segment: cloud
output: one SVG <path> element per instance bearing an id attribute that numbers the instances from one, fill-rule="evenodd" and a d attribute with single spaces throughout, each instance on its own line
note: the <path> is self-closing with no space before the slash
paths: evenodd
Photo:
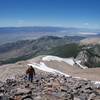
<path id="1" fill-rule="evenodd" d="M 88 26 L 90 24 L 87 22 L 82 25 Z"/>
<path id="2" fill-rule="evenodd" d="M 85 35 L 97 35 L 99 33 L 91 32 L 80 32 L 80 34 Z"/>
<path id="3" fill-rule="evenodd" d="M 18 26 L 20 26 L 24 25 L 24 20 L 18 20 L 17 23 Z"/>

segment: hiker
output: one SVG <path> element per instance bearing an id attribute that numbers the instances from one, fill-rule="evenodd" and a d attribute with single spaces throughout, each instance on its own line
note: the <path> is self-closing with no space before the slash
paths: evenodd
<path id="1" fill-rule="evenodd" d="M 30 67 L 26 70 L 26 74 L 28 75 L 28 80 L 32 82 L 33 80 L 33 76 L 35 76 L 35 71 L 33 67 L 32 66 L 28 66 Z"/>

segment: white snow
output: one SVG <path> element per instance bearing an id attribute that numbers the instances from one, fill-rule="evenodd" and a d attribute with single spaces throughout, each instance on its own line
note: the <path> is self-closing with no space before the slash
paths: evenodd
<path id="1" fill-rule="evenodd" d="M 58 57 L 49 55 L 44 57 L 43 56 L 42 61 L 55 61 L 62 62 L 62 61 L 72 66 L 75 64 L 77 64 L 80 68 L 84 69 L 88 68 L 86 66 L 82 66 L 80 63 L 82 62 L 80 60 L 76 60 L 73 58 L 64 58 L 66 59 Z M 44 62 L 40 62 L 39 64 L 35 63 L 29 64 L 28 65 L 43 71 L 48 72 L 55 74 L 59 74 L 64 75 L 67 77 L 71 77 L 71 76 L 64 73 L 55 69 L 51 68 L 50 69 L 47 65 L 46 66 Z M 100 88 L 100 81 L 92 81 L 94 84 L 96 88 Z M 75 78 L 81 79 L 80 77 L 72 77 Z M 84 78 L 82 79 L 87 80 L 88 79 Z"/>
<path id="2" fill-rule="evenodd" d="M 67 59 L 63 59 L 65 63 L 67 63 L 72 66 L 76 63 L 74 62 L 73 58 L 65 58 Z"/>
<path id="3" fill-rule="evenodd" d="M 59 57 L 48 55 L 50 56 L 46 56 L 41 59 L 44 61 L 51 61 L 55 60 L 60 62 L 64 60 L 63 59 Z"/>
<path id="4" fill-rule="evenodd" d="M 28 65 L 38 69 L 43 71 L 48 72 L 55 73 L 55 71 L 51 68 L 47 67 L 43 62 L 40 62 L 40 64 L 35 63 L 31 64 L 28 64 Z"/>
<path id="5" fill-rule="evenodd" d="M 61 74 L 67 76 L 65 77 L 70 77 L 70 75 L 68 75 L 59 71 L 52 68 L 47 67 L 43 62 L 40 62 L 40 64 L 35 63 L 31 64 L 28 64 L 28 65 L 38 69 L 43 71 L 48 72 L 55 74 Z"/>
<path id="6" fill-rule="evenodd" d="M 100 81 L 93 81 L 94 84 L 96 88 L 100 88 Z"/>
<path id="7" fill-rule="evenodd" d="M 66 59 L 54 56 L 48 55 L 50 56 L 46 56 L 41 59 L 44 61 L 54 61 L 54 60 L 59 62 L 63 62 L 62 61 L 68 64 L 73 66 L 74 63 L 73 58 L 66 58 Z"/>
<path id="8" fill-rule="evenodd" d="M 71 76 L 64 73 L 55 69 L 51 68 L 50 68 L 42 62 L 40 62 L 40 64 L 35 63 L 31 64 L 29 64 L 27 65 L 34 67 L 32 68 L 36 68 L 43 71 L 48 72 L 55 74 L 59 74 L 64 75 L 67 77 L 71 77 Z M 94 84 L 96 88 L 100 88 L 100 81 L 92 81 Z M 77 77 L 72 77 L 75 78 L 81 79 L 83 78 Z M 85 77 L 84 80 L 87 80 Z"/>
<path id="9" fill-rule="evenodd" d="M 89 67 L 83 66 L 80 64 L 81 62 L 82 61 L 78 60 L 77 59 L 76 64 L 80 66 L 80 68 L 85 69 Z"/>
<path id="10" fill-rule="evenodd" d="M 66 59 L 58 57 L 49 55 L 50 56 L 46 56 L 41 59 L 44 61 L 55 61 L 53 60 L 60 62 L 64 62 L 72 66 L 75 64 L 77 64 L 80 68 L 85 69 L 88 67 L 82 66 L 80 63 L 82 62 L 78 60 L 77 61 L 73 58 L 64 58 Z"/>

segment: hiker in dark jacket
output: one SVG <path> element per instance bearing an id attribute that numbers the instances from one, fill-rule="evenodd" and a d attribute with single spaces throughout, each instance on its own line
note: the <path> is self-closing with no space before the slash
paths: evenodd
<path id="1" fill-rule="evenodd" d="M 33 67 L 31 66 L 26 70 L 26 74 L 28 75 L 28 80 L 32 82 L 33 80 L 33 76 L 35 76 L 35 71 Z"/>

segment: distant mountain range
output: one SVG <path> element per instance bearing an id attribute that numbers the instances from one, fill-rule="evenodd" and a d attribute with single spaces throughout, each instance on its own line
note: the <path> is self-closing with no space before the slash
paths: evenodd
<path id="1" fill-rule="evenodd" d="M 100 32 L 100 29 L 91 29 L 85 28 L 81 28 L 67 27 L 69 28 L 63 27 L 59 27 L 45 26 L 47 27 L 43 26 L 45 27 L 41 26 L 36 26 L 34 27 L 1 27 L 0 29 L 0 33 L 8 33 L 21 32 L 65 32 L 63 31 L 69 32 L 67 31 L 72 32 L 80 31 L 85 32 Z"/>
<path id="2" fill-rule="evenodd" d="M 55 55 L 57 54 L 56 50 L 60 50 L 57 48 L 62 47 L 62 49 L 63 49 L 65 45 L 69 47 L 69 49 L 73 49 L 71 47 L 75 46 L 74 47 L 78 46 L 75 44 L 79 43 L 80 40 L 84 39 L 83 37 L 75 36 L 58 37 L 54 36 L 44 36 L 46 37 L 42 37 L 38 39 L 32 40 L 24 40 L 11 43 L 8 43 L 0 46 L 0 60 L 1 64 L 6 63 L 15 62 L 21 60 L 27 59 L 33 57 L 46 54 L 54 54 L 52 55 L 56 54 Z M 69 56 L 73 56 L 74 51 L 72 54 L 70 52 L 72 51 L 68 50 Z M 66 57 L 68 56 L 66 55 L 65 55 Z M 61 53 L 60 56 L 62 55 Z"/>
<path id="3" fill-rule="evenodd" d="M 5 28 L 0 28 L 0 64 L 10 63 L 18 61 L 27 59 L 41 55 L 52 55 L 62 57 L 72 57 L 80 59 L 83 62 L 81 63 L 87 65 L 90 67 L 100 66 L 100 54 L 99 56 L 100 50 L 100 37 L 99 39 L 100 34 L 100 30 L 88 29 L 76 28 L 72 28 L 54 27 L 3 27 Z M 84 62 L 85 59 L 87 59 L 87 62 Z M 98 37 L 98 39 L 96 38 L 93 37 Z M 84 48 L 86 49 L 83 49 Z M 94 63 L 91 63 L 92 62 Z"/>
<path id="4" fill-rule="evenodd" d="M 56 27 L 43 27 L 39 26 L 41 27 L 1 27 L 0 30 L 0 44 L 3 44 L 9 42 L 14 42 L 20 40 L 32 39 L 36 39 L 44 36 L 61 36 L 59 37 L 68 36 L 83 36 L 85 37 L 94 36 L 92 37 L 96 36 L 100 36 L 100 30 L 98 29 L 93 29 L 77 28 L 72 28 Z"/>
<path id="5" fill-rule="evenodd" d="M 95 43 L 95 45 L 91 44 L 87 45 L 85 42 L 86 45 L 80 45 L 80 42 L 81 40 L 84 41 L 85 37 L 75 36 L 67 36 L 63 37 L 51 36 L 45 36 L 40 38 L 32 40 L 23 40 L 11 43 L 4 44 L 0 46 L 0 64 L 13 63 L 22 60 L 24 60 L 41 55 L 52 55 L 66 58 L 71 57 L 73 57 L 80 60 L 81 61 L 83 65 L 85 65 L 89 67 L 100 67 L 100 45 Z"/>

